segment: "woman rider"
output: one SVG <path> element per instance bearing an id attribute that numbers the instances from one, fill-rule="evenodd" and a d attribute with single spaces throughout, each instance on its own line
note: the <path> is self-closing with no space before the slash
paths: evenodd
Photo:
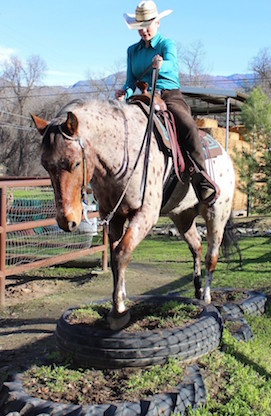
<path id="1" fill-rule="evenodd" d="M 212 180 L 208 176 L 205 170 L 205 160 L 197 126 L 193 119 L 189 105 L 186 103 L 180 90 L 177 54 L 177 50 L 175 42 L 171 39 L 163 37 L 158 31 L 160 24 L 160 19 L 170 14 L 173 10 L 168 10 L 158 13 L 156 5 L 152 0 L 142 1 L 137 6 L 135 14 L 124 14 L 124 18 L 126 23 L 130 29 L 137 29 L 141 38 L 139 42 L 129 47 L 127 51 L 127 75 L 125 85 L 119 90 L 115 91 L 115 96 L 118 100 L 127 99 L 133 94 L 136 88 L 136 81 L 139 80 L 147 83 L 150 90 L 152 83 L 152 68 L 159 68 L 156 90 L 160 93 L 161 97 L 166 103 L 168 109 L 174 115 L 179 144 L 183 148 L 187 151 L 195 163 L 198 171 L 192 175 L 191 179 L 196 195 L 201 202 L 211 205 L 214 203 L 217 197 L 217 189 Z M 149 71 L 145 71 L 148 66 L 150 66 Z"/>

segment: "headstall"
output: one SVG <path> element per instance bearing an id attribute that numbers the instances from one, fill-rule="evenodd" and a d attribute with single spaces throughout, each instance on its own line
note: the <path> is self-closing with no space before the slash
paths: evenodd
<path id="1" fill-rule="evenodd" d="M 77 137 L 75 138 L 66 134 L 62 129 L 61 126 L 58 126 L 60 132 L 64 139 L 71 141 L 74 141 L 79 143 L 81 150 L 82 154 L 83 166 L 83 181 L 81 189 L 81 198 L 83 211 L 83 215 L 87 223 L 92 225 L 88 218 L 88 211 L 92 212 L 93 210 L 93 205 L 89 205 L 88 203 L 87 192 L 87 166 L 85 152 L 85 146 L 82 138 L 81 137 Z"/>

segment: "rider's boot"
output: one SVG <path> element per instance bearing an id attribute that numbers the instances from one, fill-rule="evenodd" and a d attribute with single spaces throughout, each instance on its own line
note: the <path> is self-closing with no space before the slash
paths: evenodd
<path id="1" fill-rule="evenodd" d="M 204 165 L 199 157 L 198 162 L 188 154 L 189 167 L 189 171 L 192 185 L 199 201 L 211 207 L 214 204 L 220 193 L 220 190 L 217 184 L 212 180 L 203 167 Z"/>
<path id="2" fill-rule="evenodd" d="M 215 202 L 219 195 L 220 191 L 218 187 L 205 171 L 201 170 L 202 171 L 195 172 L 191 177 L 191 182 L 197 197 L 200 202 L 209 206 L 212 206 Z"/>

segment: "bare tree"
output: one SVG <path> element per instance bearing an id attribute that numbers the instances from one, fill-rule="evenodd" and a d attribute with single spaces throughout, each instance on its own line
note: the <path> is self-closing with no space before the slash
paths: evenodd
<path id="1" fill-rule="evenodd" d="M 249 65 L 250 69 L 254 72 L 255 76 L 255 84 L 261 87 L 264 93 L 269 97 L 271 97 L 271 57 L 269 48 L 262 48 L 259 52 L 251 61 Z"/>
<path id="2" fill-rule="evenodd" d="M 36 98 L 30 101 L 31 105 L 31 109 L 29 109 L 29 112 L 47 120 L 50 120 L 54 118 L 62 108 L 75 98 L 70 90 L 63 89 L 60 87 L 43 87 L 39 88 L 35 88 L 34 93 Z"/>
<path id="3" fill-rule="evenodd" d="M 31 161 L 37 149 L 34 138 L 35 137 L 34 128 L 32 132 L 30 126 L 30 120 L 27 111 L 27 104 L 30 99 L 33 89 L 41 80 L 45 73 L 46 65 L 44 61 L 37 56 L 31 56 L 24 64 L 17 56 L 12 56 L 9 61 L 4 62 L 2 77 L 4 81 L 1 92 L 5 97 L 5 110 L 7 114 L 8 125 L 8 130 L 1 138 L 4 143 L 8 138 L 8 144 L 5 146 L 7 150 L 5 155 L 1 155 L 5 157 L 9 175 L 21 175 L 25 176 L 32 173 L 30 160 Z M 2 112 L 4 110 L 2 103 Z"/>
<path id="4" fill-rule="evenodd" d="M 187 84 L 193 86 L 205 86 L 208 82 L 210 76 L 206 75 L 207 71 L 204 62 L 205 57 L 206 53 L 205 53 L 203 45 L 201 41 L 198 41 L 191 44 L 187 47 L 182 46 L 179 42 L 177 45 L 177 51 L 179 63 L 180 71 L 180 80 L 182 85 Z"/>
<path id="5" fill-rule="evenodd" d="M 88 76 L 88 82 L 92 97 L 104 99 L 104 100 L 113 99 L 115 90 L 121 88 L 124 83 L 126 78 L 125 67 L 126 62 L 122 60 L 115 62 L 114 66 L 109 71 L 111 75 L 105 76 L 101 74 L 98 76 L 96 75 L 95 77 L 89 73 Z"/>

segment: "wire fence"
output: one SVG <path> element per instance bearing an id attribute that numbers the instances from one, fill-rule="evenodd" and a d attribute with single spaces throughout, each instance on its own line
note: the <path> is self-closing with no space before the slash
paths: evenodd
<path id="1" fill-rule="evenodd" d="M 49 179 L 31 179 L 21 178 L 16 180 L 0 178 L 1 204 L 0 245 L 0 304 L 4 303 L 5 280 L 6 276 L 23 272 L 29 269 L 56 264 L 98 252 L 103 253 L 102 264 L 104 271 L 107 266 L 107 237 L 103 228 L 97 224 L 98 213 L 96 204 L 91 200 L 93 196 L 89 195 L 89 202 L 94 212 L 90 212 L 88 222 L 83 220 L 77 230 L 72 233 L 65 232 L 59 228 L 55 220 L 56 212 L 53 189 Z"/>

